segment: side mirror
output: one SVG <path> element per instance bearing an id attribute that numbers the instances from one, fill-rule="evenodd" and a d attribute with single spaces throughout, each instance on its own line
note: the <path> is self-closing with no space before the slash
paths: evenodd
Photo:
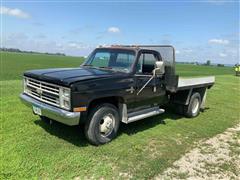
<path id="1" fill-rule="evenodd" d="M 163 61 L 156 61 L 155 64 L 155 69 L 153 71 L 155 72 L 152 72 L 156 75 L 161 75 L 165 73 L 165 66 Z"/>

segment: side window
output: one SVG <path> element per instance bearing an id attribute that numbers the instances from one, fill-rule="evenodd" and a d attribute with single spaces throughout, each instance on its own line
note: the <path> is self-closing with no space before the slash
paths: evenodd
<path id="1" fill-rule="evenodd" d="M 150 53 L 142 53 L 139 59 L 137 67 L 137 73 L 150 74 L 151 74 L 153 70 L 155 67 L 155 63 L 157 59 L 156 58 L 154 54 Z"/>

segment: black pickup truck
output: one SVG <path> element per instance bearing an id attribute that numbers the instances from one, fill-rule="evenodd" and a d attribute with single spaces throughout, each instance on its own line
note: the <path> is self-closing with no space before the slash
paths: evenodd
<path id="1" fill-rule="evenodd" d="M 159 114 L 164 113 L 163 106 L 169 103 L 173 104 L 179 112 L 188 117 L 196 117 L 204 106 L 207 90 L 212 87 L 215 81 L 214 77 L 191 78 L 183 79 L 175 75 L 175 52 L 173 46 L 118 46 L 100 47 L 95 49 L 81 66 L 76 68 L 43 69 L 37 70 L 33 70 L 25 72 L 23 77 L 24 91 L 20 96 L 21 100 L 27 105 L 31 107 L 34 113 L 44 119 L 54 120 L 70 126 L 84 123 L 86 137 L 91 144 L 98 145 L 103 144 L 112 140 L 117 134 L 120 123 L 129 123 Z"/>

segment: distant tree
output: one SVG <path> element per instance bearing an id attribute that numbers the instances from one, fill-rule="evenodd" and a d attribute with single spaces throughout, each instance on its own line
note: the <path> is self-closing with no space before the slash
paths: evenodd
<path id="1" fill-rule="evenodd" d="M 207 66 L 210 66 L 211 65 L 211 61 L 209 60 L 207 60 L 206 63 Z"/>
<path id="2" fill-rule="evenodd" d="M 217 64 L 218 67 L 224 67 L 224 64 Z"/>
<path id="3" fill-rule="evenodd" d="M 61 56 L 67 56 L 63 53 L 56 53 L 56 55 Z"/>
<path id="4" fill-rule="evenodd" d="M 16 52 L 21 52 L 21 50 L 14 48 L 0 48 L 1 51 Z"/>

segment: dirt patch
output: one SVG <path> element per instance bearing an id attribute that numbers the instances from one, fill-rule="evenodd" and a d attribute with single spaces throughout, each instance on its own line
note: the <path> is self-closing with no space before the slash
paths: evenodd
<path id="1" fill-rule="evenodd" d="M 232 128 L 227 129 L 224 133 L 218 135 L 205 141 L 199 142 L 196 148 L 195 148 L 186 154 L 181 158 L 175 162 L 174 161 L 173 167 L 169 168 L 160 175 L 159 175 L 154 179 L 210 179 L 214 180 L 219 179 L 240 179 L 240 123 L 238 125 Z"/>

